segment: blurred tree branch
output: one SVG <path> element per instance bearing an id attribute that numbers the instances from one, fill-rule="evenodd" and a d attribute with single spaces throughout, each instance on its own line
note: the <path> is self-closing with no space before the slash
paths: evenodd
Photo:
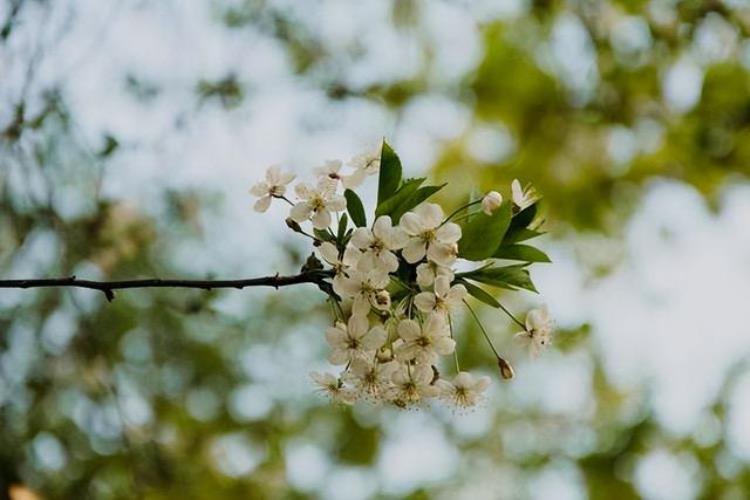
<path id="1" fill-rule="evenodd" d="M 79 279 L 75 276 L 60 278 L 26 279 L 14 280 L 0 280 L 0 288 L 17 288 L 24 289 L 33 288 L 66 287 L 83 288 L 97 290 L 104 293 L 108 301 L 115 299 L 114 290 L 141 288 L 191 288 L 209 290 L 220 288 L 229 288 L 242 289 L 250 287 L 260 287 L 264 286 L 277 288 L 307 283 L 316 284 L 321 290 L 330 295 L 332 291 L 331 285 L 324 279 L 332 277 L 332 271 L 314 270 L 316 271 L 304 271 L 297 275 L 283 276 L 277 275 L 255 278 L 226 280 L 157 279 L 159 278 L 113 281 L 99 281 Z"/>

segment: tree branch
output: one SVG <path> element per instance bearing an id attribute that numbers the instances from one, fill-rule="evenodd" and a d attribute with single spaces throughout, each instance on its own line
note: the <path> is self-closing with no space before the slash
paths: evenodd
<path id="1" fill-rule="evenodd" d="M 260 287 L 264 286 L 278 288 L 286 286 L 308 283 L 316 284 L 321 290 L 330 295 L 332 291 L 331 285 L 324 279 L 332 277 L 332 271 L 310 271 L 290 276 L 282 276 L 278 275 L 246 279 L 228 280 L 197 280 L 175 279 L 148 279 L 113 281 L 98 281 L 79 279 L 75 276 L 60 278 L 28 279 L 14 280 L 0 280 L 0 288 L 21 288 L 19 289 L 58 287 L 70 287 L 91 289 L 101 291 L 110 302 L 114 299 L 114 290 L 138 288 L 190 288 L 208 290 L 223 288 L 243 289 L 249 287 Z"/>

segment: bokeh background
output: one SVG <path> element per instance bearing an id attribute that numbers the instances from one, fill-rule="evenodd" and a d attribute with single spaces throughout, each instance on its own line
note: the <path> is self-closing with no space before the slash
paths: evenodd
<path id="1" fill-rule="evenodd" d="M 494 377 L 487 403 L 465 416 L 437 407 L 418 411 L 332 406 L 315 393 L 306 373 L 326 368 L 323 332 L 328 320 L 323 296 L 312 287 L 234 291 L 146 290 L 121 292 L 110 305 L 100 293 L 78 290 L 0 290 L 0 496 L 14 483 L 41 497 L 70 499 L 173 498 L 651 499 L 750 499 L 750 183 L 750 4 L 745 0 L 568 0 L 383 1 L 205 0 L 0 0 L 0 276 L 11 278 L 75 275 L 103 279 L 146 277 L 241 277 L 297 271 L 310 249 L 284 226 L 285 207 L 256 215 L 247 190 L 269 164 L 282 162 L 303 178 L 326 159 L 347 159 L 387 138 L 401 155 L 407 173 L 451 183 L 440 202 L 454 207 L 473 189 L 503 191 L 516 176 L 539 187 L 548 235 L 539 241 L 555 262 L 532 271 L 540 296 L 524 292 L 499 297 L 520 314 L 537 303 L 547 303 L 559 326 L 553 349 L 532 363 L 512 343 L 513 326 L 494 309 L 480 310 L 494 340 L 516 365 L 517 380 L 504 383 L 471 321 L 458 317 L 461 364 Z"/>

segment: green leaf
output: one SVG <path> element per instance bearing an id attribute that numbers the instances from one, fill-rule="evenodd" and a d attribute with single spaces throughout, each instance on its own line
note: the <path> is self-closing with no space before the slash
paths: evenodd
<path id="1" fill-rule="evenodd" d="M 537 293 L 537 291 L 526 268 L 527 264 L 498 267 L 490 267 L 464 273 L 460 273 L 455 276 L 458 278 L 468 279 L 493 286 L 514 290 L 521 288 Z"/>
<path id="2" fill-rule="evenodd" d="M 428 199 L 431 196 L 443 188 L 447 184 L 446 183 L 436 186 L 426 186 L 419 188 L 416 192 L 397 207 L 391 214 L 392 219 L 394 224 L 398 223 L 400 219 L 404 214 Z"/>
<path id="3" fill-rule="evenodd" d="M 456 280 L 461 284 L 465 286 L 468 293 L 475 298 L 495 308 L 499 308 L 500 305 L 496 299 L 491 295 L 487 292 L 481 288 L 464 280 Z"/>
<path id="4" fill-rule="evenodd" d="M 387 215 L 391 215 L 396 208 L 411 197 L 425 180 L 425 178 L 416 178 L 407 180 L 404 183 L 395 193 L 395 194 L 379 204 L 375 212 L 376 216 Z"/>
<path id="5" fill-rule="evenodd" d="M 531 230 L 526 228 L 522 228 L 518 229 L 509 229 L 504 238 L 502 244 L 504 245 L 508 245 L 519 242 L 528 240 L 542 235 L 546 233 Z"/>
<path id="6" fill-rule="evenodd" d="M 348 224 L 348 218 L 346 213 L 343 213 L 339 221 L 338 229 L 337 234 L 337 239 L 339 242 L 343 241 L 346 231 Z"/>
<path id="7" fill-rule="evenodd" d="M 346 189 L 344 193 L 347 204 L 347 209 L 352 220 L 357 227 L 365 227 L 367 223 L 366 217 L 363 205 L 360 199 L 356 193 L 350 189 Z"/>
<path id="8" fill-rule="evenodd" d="M 528 227 L 533 221 L 536 216 L 537 212 L 537 204 L 534 204 L 520 211 L 513 216 L 510 227 L 511 229 L 524 228 Z"/>
<path id="9" fill-rule="evenodd" d="M 384 140 L 382 145 L 380 166 L 379 173 L 379 181 L 377 201 L 378 206 L 393 195 L 397 190 L 401 182 L 402 172 L 402 166 L 399 158 L 393 149 Z"/>
<path id="10" fill-rule="evenodd" d="M 331 232 L 326 230 L 314 229 L 313 233 L 315 237 L 319 240 L 324 241 L 335 241 L 335 237 Z"/>
<path id="11" fill-rule="evenodd" d="M 511 217 L 511 204 L 506 201 L 491 215 L 479 212 L 461 223 L 462 236 L 459 242 L 459 256 L 468 260 L 477 261 L 491 257 L 500 245 L 509 226 Z"/>
<path id="12" fill-rule="evenodd" d="M 503 245 L 498 248 L 493 257 L 503 259 L 530 262 L 552 262 L 545 253 L 538 249 L 529 245 L 512 244 L 514 245 Z"/>

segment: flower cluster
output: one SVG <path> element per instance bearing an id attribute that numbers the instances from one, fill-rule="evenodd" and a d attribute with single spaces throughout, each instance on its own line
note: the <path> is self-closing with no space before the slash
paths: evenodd
<path id="1" fill-rule="evenodd" d="M 533 225 L 538 197 L 532 188 L 523 189 L 517 180 L 513 182 L 510 201 L 494 190 L 461 206 L 447 216 L 441 206 L 427 200 L 444 186 L 424 186 L 425 179 L 402 179 L 400 159 L 385 141 L 380 151 L 356 157 L 348 163 L 352 170 L 344 173 L 341 161 L 330 161 L 315 170 L 318 179 L 314 184 L 300 183 L 295 186 L 296 201 L 286 198 L 286 186 L 295 179 L 275 166 L 268 169 L 265 180 L 252 187 L 251 193 L 259 198 L 254 209 L 265 212 L 274 198 L 290 204 L 288 226 L 311 239 L 327 268 L 317 271 L 326 284 L 334 322 L 325 334 L 330 350 L 327 361 L 341 368 L 340 374 L 312 373 L 312 378 L 319 388 L 335 401 L 350 404 L 358 400 L 392 404 L 402 408 L 418 405 L 430 399 L 441 399 L 463 409 L 478 404 L 490 382 L 489 377 L 473 375 L 460 369 L 453 329 L 454 312 L 464 307 L 470 311 L 496 357 L 502 378 L 513 378 L 511 363 L 500 356 L 467 299 L 471 296 L 506 313 L 524 329 L 515 337 L 527 343 L 534 356 L 550 343 L 552 326 L 545 309 L 532 310 L 523 324 L 480 285 L 535 291 L 527 269 L 531 263 L 549 261 L 542 251 L 521 242 L 543 234 Z M 378 201 L 373 222 L 368 224 L 362 202 L 354 190 L 369 174 L 379 177 Z M 457 373 L 451 378 L 442 377 L 441 358 L 453 356 Z M 456 272 L 458 259 L 483 263 L 472 271 Z M 497 265 L 502 260 L 518 261 L 522 264 Z"/>

